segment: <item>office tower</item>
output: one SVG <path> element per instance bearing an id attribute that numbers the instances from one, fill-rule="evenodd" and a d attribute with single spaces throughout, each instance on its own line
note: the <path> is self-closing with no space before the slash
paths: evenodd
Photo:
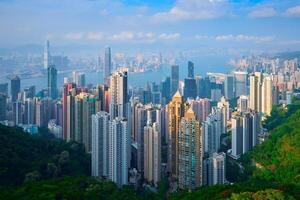
<path id="1" fill-rule="evenodd" d="M 210 99 L 211 97 L 211 95 L 212 85 L 209 77 L 207 75 L 203 81 L 203 87 L 201 88 L 202 92 L 199 94 L 201 94 L 200 97 L 205 98 L 206 98 Z"/>
<path id="2" fill-rule="evenodd" d="M 235 96 L 238 97 L 242 95 L 248 95 L 247 86 L 247 76 L 248 76 L 247 72 L 237 71 L 234 72 L 235 86 Z"/>
<path id="3" fill-rule="evenodd" d="M 133 129 L 134 141 L 136 142 L 137 150 L 137 169 L 139 172 L 143 172 L 144 162 L 144 126 L 146 126 L 147 122 L 147 111 L 144 106 L 143 104 L 139 103 L 135 106 L 134 111 L 134 115 L 135 117 L 133 123 Z"/>
<path id="4" fill-rule="evenodd" d="M 218 103 L 217 102 L 217 107 L 221 110 L 222 114 L 222 120 L 223 118 L 222 127 L 222 134 L 226 134 L 227 132 L 227 123 L 230 118 L 230 107 L 229 103 L 224 97 L 224 95 Z"/>
<path id="5" fill-rule="evenodd" d="M 74 83 L 79 87 L 84 88 L 86 85 L 85 74 L 83 73 L 78 72 L 74 71 L 73 74 L 73 83 Z"/>
<path id="6" fill-rule="evenodd" d="M 171 91 L 171 81 L 170 77 L 166 77 L 164 81 L 162 81 L 161 85 L 162 101 L 162 105 L 164 105 L 168 103 L 170 101 L 171 97 L 170 93 Z"/>
<path id="7" fill-rule="evenodd" d="M 128 101 L 127 94 L 127 71 L 123 71 L 119 70 L 121 71 L 115 71 L 110 77 L 110 112 L 109 112 L 112 119 L 116 118 L 117 117 L 123 117 L 127 118 L 127 114 L 126 110 Z"/>
<path id="8" fill-rule="evenodd" d="M 35 103 L 34 99 L 30 98 L 27 98 L 25 101 L 24 106 L 25 107 L 24 112 L 24 124 L 35 124 L 36 121 L 35 112 L 36 114 L 35 109 Z"/>
<path id="9" fill-rule="evenodd" d="M 210 111 L 210 100 L 208 99 L 204 99 L 196 98 L 195 100 L 193 99 L 188 99 L 187 101 L 188 103 L 192 108 L 195 114 L 196 118 L 200 123 L 205 120 L 208 115 L 209 115 Z"/>
<path id="10" fill-rule="evenodd" d="M 17 76 L 13 76 L 15 77 L 11 78 L 11 98 L 12 102 L 15 102 L 18 98 L 18 94 L 20 91 L 20 78 Z"/>
<path id="11" fill-rule="evenodd" d="M 99 177 L 107 177 L 108 175 L 108 169 L 109 165 L 108 161 L 109 133 L 109 114 L 106 112 L 102 111 L 92 115 L 92 153 L 91 157 L 92 163 L 92 176 Z"/>
<path id="12" fill-rule="evenodd" d="M 262 98 L 261 93 L 262 93 L 261 89 L 262 81 L 262 74 L 259 72 L 255 72 L 255 74 L 251 75 L 250 78 L 250 90 L 249 101 L 249 105 L 250 109 L 255 110 L 259 112 L 261 112 L 262 104 Z"/>
<path id="13" fill-rule="evenodd" d="M 184 97 L 185 99 L 190 98 L 194 98 L 194 100 L 197 96 L 197 89 L 196 80 L 192 78 L 185 78 L 184 81 L 184 93 L 183 91 Z"/>
<path id="14" fill-rule="evenodd" d="M 188 78 L 194 79 L 194 63 L 190 61 L 188 61 Z"/>
<path id="15" fill-rule="evenodd" d="M 241 155 L 252 149 L 258 142 L 258 133 L 259 135 L 261 129 L 260 124 L 260 120 L 261 122 L 260 116 L 257 112 L 253 111 L 252 112 L 240 113 L 238 112 L 233 115 L 232 120 L 232 155 L 237 158 Z"/>
<path id="16" fill-rule="evenodd" d="M 200 123 L 196 120 L 195 115 L 191 107 L 186 112 L 184 117 L 181 119 L 179 127 L 178 146 L 178 179 L 179 188 L 184 189 L 194 189 L 197 187 L 201 186 L 202 180 L 202 137 L 200 127 Z"/>
<path id="17" fill-rule="evenodd" d="M 219 153 L 214 153 L 208 158 L 203 161 L 203 185 L 210 185 L 208 186 L 219 184 L 225 184 L 226 178 L 225 180 L 226 168 L 225 166 L 226 154 L 223 152 Z"/>
<path id="18" fill-rule="evenodd" d="M 5 93 L 1 93 L 0 91 L 0 121 L 6 120 L 6 116 L 7 110 L 6 108 L 7 104 L 7 97 Z"/>
<path id="19" fill-rule="evenodd" d="M 18 124 L 23 124 L 23 110 L 24 110 L 22 102 L 20 100 L 16 100 L 18 101 L 13 102 L 13 121 L 15 126 L 20 125 Z"/>
<path id="20" fill-rule="evenodd" d="M 63 125 L 63 106 L 62 101 L 58 100 L 60 101 L 56 101 L 54 105 L 54 111 L 53 115 L 54 113 L 55 124 L 62 127 Z"/>
<path id="21" fill-rule="evenodd" d="M 212 108 L 212 113 L 208 115 L 205 121 L 203 122 L 202 123 L 203 143 L 203 148 L 205 153 L 210 154 L 215 153 L 213 152 L 218 152 L 220 148 L 220 138 L 222 131 L 222 127 L 223 121 L 222 116 L 222 112 L 219 108 L 215 107 Z"/>
<path id="22" fill-rule="evenodd" d="M 6 95 L 7 97 L 8 95 L 8 83 L 0 83 L 0 93 L 2 93 Z"/>
<path id="23" fill-rule="evenodd" d="M 63 109 L 63 139 L 69 141 L 71 138 L 74 139 L 74 128 L 75 130 L 74 123 L 74 110 L 75 112 L 74 103 L 74 98 L 76 95 L 76 85 L 71 83 L 66 83 L 64 84 L 63 93 L 62 103 Z"/>
<path id="24" fill-rule="evenodd" d="M 48 123 L 51 118 L 52 109 L 51 108 L 51 100 L 50 98 L 46 98 L 38 99 L 37 97 L 36 102 L 36 109 L 35 107 L 36 115 L 36 122 L 37 126 L 42 127 L 47 127 Z"/>
<path id="25" fill-rule="evenodd" d="M 111 48 L 110 47 L 106 47 L 105 49 L 104 64 L 104 83 L 107 85 L 109 85 L 109 76 L 111 75 L 112 69 L 111 51 Z"/>
<path id="26" fill-rule="evenodd" d="M 126 185 L 128 184 L 128 170 L 130 166 L 130 136 L 127 130 L 127 121 L 122 118 L 117 117 L 110 122 L 109 145 L 109 155 L 108 159 L 109 163 L 108 178 L 119 186 Z"/>
<path id="27" fill-rule="evenodd" d="M 161 136 L 159 124 L 155 122 L 152 126 L 150 123 L 146 126 L 144 128 L 144 177 L 147 181 L 151 183 L 152 181 L 156 186 L 159 181 L 160 181 L 161 173 Z"/>
<path id="28" fill-rule="evenodd" d="M 242 95 L 238 98 L 237 103 L 237 110 L 240 112 L 247 112 L 248 110 L 249 103 L 248 98 L 248 96 Z"/>
<path id="29" fill-rule="evenodd" d="M 177 65 L 172 65 L 171 68 L 171 95 L 176 94 L 174 93 L 178 90 L 179 86 L 179 66 Z"/>
<path id="30" fill-rule="evenodd" d="M 94 96 L 88 93 L 82 92 L 80 94 L 76 95 L 74 100 L 75 104 L 75 122 L 74 120 L 75 127 L 75 131 L 74 140 L 80 143 L 84 144 L 86 152 L 90 152 L 91 151 L 92 141 L 92 120 L 91 118 L 94 113 L 95 115 L 95 106 L 96 100 Z"/>
<path id="31" fill-rule="evenodd" d="M 182 97 L 178 91 L 174 94 L 174 95 L 171 102 L 168 104 L 166 109 L 168 121 L 168 170 L 174 178 L 178 176 L 178 142 L 179 124 L 184 114 L 184 102 Z"/>
<path id="32" fill-rule="evenodd" d="M 267 77 L 264 77 L 262 85 L 262 113 L 264 113 L 266 115 L 270 115 L 272 109 L 273 103 L 273 82 L 271 77 L 269 76 L 265 76 Z"/>
<path id="33" fill-rule="evenodd" d="M 56 99 L 58 95 L 57 96 L 58 91 L 57 86 L 57 72 L 56 68 L 52 65 L 47 68 L 48 72 L 48 96 L 53 99 Z"/>
<path id="34" fill-rule="evenodd" d="M 233 75 L 229 74 L 228 73 L 225 77 L 224 91 L 225 97 L 228 100 L 235 98 L 235 77 Z"/>
<path id="35" fill-rule="evenodd" d="M 45 41 L 44 52 L 44 69 L 47 69 L 50 65 L 50 61 L 51 57 L 50 59 L 49 44 L 49 40 L 47 40 Z"/>

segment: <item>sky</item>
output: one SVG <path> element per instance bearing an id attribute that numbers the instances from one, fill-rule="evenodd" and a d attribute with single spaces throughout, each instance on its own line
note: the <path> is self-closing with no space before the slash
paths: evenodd
<path id="1" fill-rule="evenodd" d="M 31 44 L 43 44 L 45 39 L 49 39 L 51 43 L 58 46 L 69 45 L 104 46 L 108 45 L 126 48 L 176 49 L 201 49 L 205 51 L 225 51 L 233 53 L 247 50 L 258 51 L 275 51 L 300 50 L 300 0 L 175 0 L 0 0 L 0 48 Z"/>

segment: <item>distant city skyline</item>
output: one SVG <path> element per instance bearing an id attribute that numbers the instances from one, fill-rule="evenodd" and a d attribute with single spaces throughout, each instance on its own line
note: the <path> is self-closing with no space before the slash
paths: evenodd
<path id="1" fill-rule="evenodd" d="M 267 51 L 299 50 L 300 38 L 300 29 L 295 28 L 300 26 L 300 0 L 285 1 L 255 0 L 251 1 L 229 0 L 143 0 L 115 0 L 111 1 L 105 0 L 66 0 L 62 1 L 56 0 L 46 0 L 42 1 L 32 0 L 23 1 L 19 0 L 9 1 L 5 0 L 0 2 L 0 20 L 1 24 L 0 33 L 0 48 L 8 48 L 31 44 L 41 44 L 47 39 L 51 40 L 54 46 L 75 46 L 88 49 L 89 45 L 103 47 L 107 45 L 113 47 L 120 46 L 124 49 L 135 48 L 139 50 L 155 49 L 159 46 L 161 50 L 176 48 L 183 49 L 208 49 L 213 52 L 220 50 L 229 53 L 238 52 L 248 49 Z"/>

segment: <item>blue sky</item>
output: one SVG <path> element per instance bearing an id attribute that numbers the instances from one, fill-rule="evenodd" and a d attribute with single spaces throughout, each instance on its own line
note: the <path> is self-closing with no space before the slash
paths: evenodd
<path id="1" fill-rule="evenodd" d="M 179 48 L 188 49 L 198 48 L 225 49 L 232 52 L 248 49 L 265 51 L 270 50 L 278 51 L 287 50 L 300 50 L 300 0 L 175 0 L 25 0 L 0 0 L 0 47 L 5 47 L 29 44 L 42 44 L 45 39 L 50 39 L 52 43 L 62 45 L 78 44 L 83 45 L 97 45 L 102 46 L 106 45 L 127 47 L 160 48 Z"/>

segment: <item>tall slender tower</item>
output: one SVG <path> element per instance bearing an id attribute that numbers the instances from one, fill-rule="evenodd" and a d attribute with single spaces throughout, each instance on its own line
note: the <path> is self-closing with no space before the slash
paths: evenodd
<path id="1" fill-rule="evenodd" d="M 262 113 L 267 114 L 265 115 L 270 115 L 272 109 L 273 101 L 273 82 L 271 77 L 270 76 L 266 76 L 263 81 L 262 88 Z"/>
<path id="2" fill-rule="evenodd" d="M 57 86 L 57 71 L 55 67 L 53 66 L 55 65 L 51 65 L 47 68 L 48 72 L 48 96 L 53 99 L 56 99 L 58 95 L 56 94 L 58 93 Z"/>
<path id="3" fill-rule="evenodd" d="M 188 78 L 194 79 L 194 63 L 190 61 L 188 61 Z"/>
<path id="4" fill-rule="evenodd" d="M 50 65 L 50 59 L 49 44 L 49 40 L 47 40 L 45 41 L 44 52 L 44 69 L 47 69 Z"/>
<path id="5" fill-rule="evenodd" d="M 250 109 L 255 110 L 259 112 L 263 111 L 262 110 L 262 90 L 261 92 L 262 78 L 263 77 L 262 73 L 258 72 L 255 72 L 255 74 L 250 76 L 250 97 L 249 101 L 250 105 Z"/>
<path id="6" fill-rule="evenodd" d="M 112 120 L 111 120 L 110 124 L 109 143 L 109 147 L 108 149 L 109 153 L 109 157 L 108 159 L 109 163 L 108 178 L 119 186 L 126 185 L 128 184 L 128 170 L 130 166 L 130 135 L 128 134 L 128 130 L 127 121 L 122 118 L 116 118 Z"/>
<path id="7" fill-rule="evenodd" d="M 110 93 L 111 97 L 110 102 L 110 115 L 112 119 L 116 118 L 117 117 L 123 117 L 127 118 L 127 111 L 126 113 L 128 99 L 127 94 L 127 71 L 123 70 L 124 71 L 120 70 L 121 71 L 115 71 L 110 77 Z"/>
<path id="8" fill-rule="evenodd" d="M 110 47 L 106 47 L 105 50 L 104 66 L 104 83 L 107 85 L 109 85 L 109 77 L 111 74 L 112 68 L 111 53 L 111 49 Z"/>
<path id="9" fill-rule="evenodd" d="M 178 175 L 178 141 L 179 125 L 180 121 L 184 114 L 184 103 L 183 98 L 180 94 L 178 90 L 173 97 L 171 102 L 167 105 L 167 109 L 168 129 L 169 133 L 168 134 L 168 169 L 170 173 L 171 173 L 173 177 L 177 177 Z"/>
<path id="10" fill-rule="evenodd" d="M 186 111 L 185 116 L 181 120 L 179 128 L 178 151 L 179 155 L 178 164 L 179 165 L 178 169 L 178 173 L 179 187 L 183 189 L 194 189 L 197 187 L 201 186 L 202 178 L 202 137 L 200 127 L 200 122 L 196 120 L 195 115 L 191 107 Z"/>
<path id="11" fill-rule="evenodd" d="M 174 93 L 178 90 L 179 86 L 179 66 L 177 65 L 173 65 L 171 68 L 171 95 L 176 94 Z"/>
<path id="12" fill-rule="evenodd" d="M 106 112 L 102 111 L 92 115 L 92 176 L 101 177 L 107 177 L 108 175 L 108 156 L 109 128 L 109 114 Z"/>
<path id="13" fill-rule="evenodd" d="M 20 85 L 21 87 L 20 78 L 17 76 L 13 76 L 15 77 L 11 78 L 11 98 L 12 102 L 16 102 L 16 101 L 18 98 L 18 94 L 20 91 Z"/>

